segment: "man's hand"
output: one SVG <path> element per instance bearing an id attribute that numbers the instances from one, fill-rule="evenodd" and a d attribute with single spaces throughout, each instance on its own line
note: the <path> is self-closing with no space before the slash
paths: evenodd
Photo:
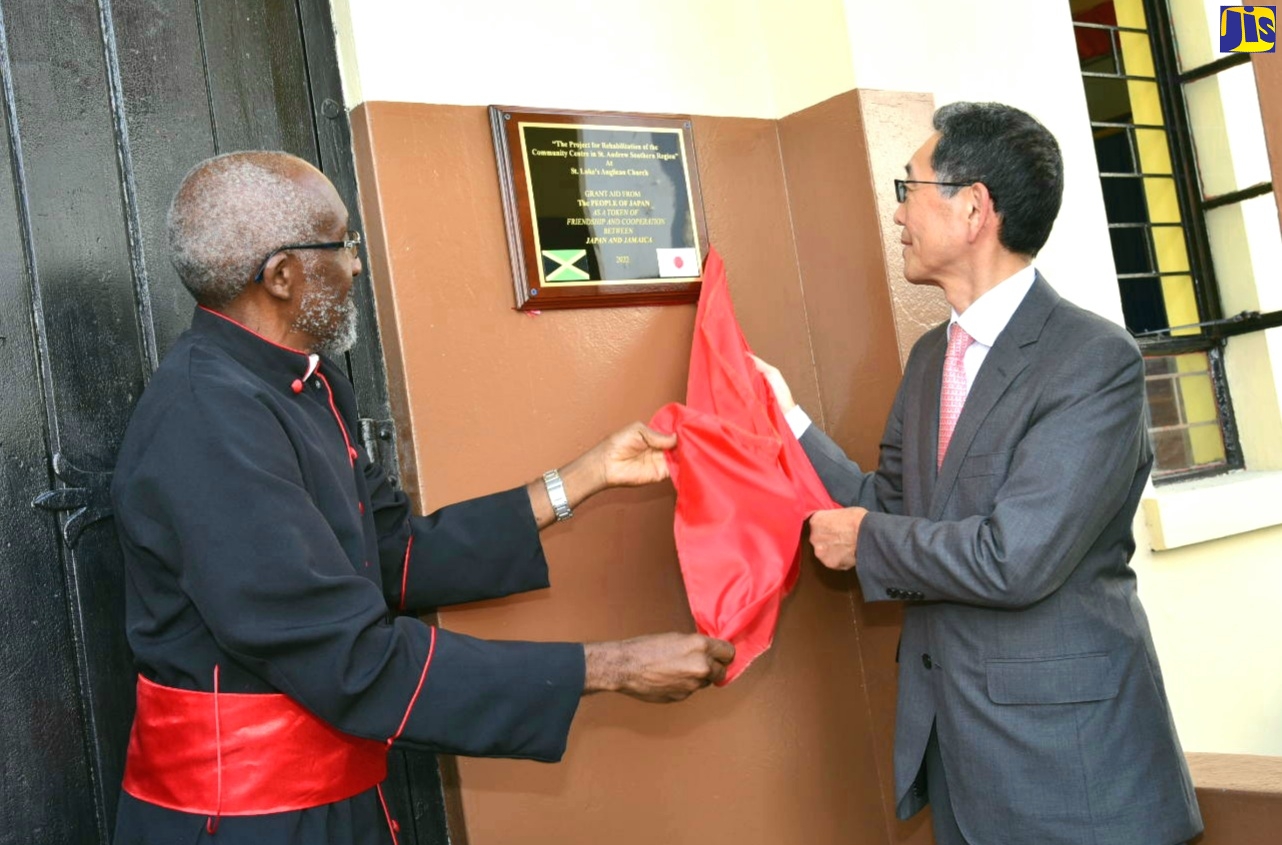
<path id="1" fill-rule="evenodd" d="M 655 430 L 640 422 L 635 422 L 607 438 L 597 448 L 603 452 L 606 486 L 640 486 L 660 481 L 669 477 L 669 471 L 664 452 L 675 447 L 677 439 L 675 434 L 666 434 Z"/>
<path id="2" fill-rule="evenodd" d="M 868 511 L 860 506 L 851 508 L 817 511 L 810 518 L 810 541 L 816 556 L 825 567 L 837 570 L 847 570 L 856 566 L 856 550 L 860 526 Z"/>
<path id="3" fill-rule="evenodd" d="M 749 355 L 758 372 L 764 375 L 781 409 L 785 414 L 792 410 L 797 404 L 793 399 L 791 392 L 786 382 L 778 369 L 754 355 Z"/>
<path id="4" fill-rule="evenodd" d="M 644 701 L 659 703 L 680 701 L 699 689 L 724 678 L 727 666 L 734 659 L 735 647 L 728 642 L 696 634 L 667 633 L 640 637 L 624 641 L 585 644 L 586 672 L 584 692 L 617 691 Z"/>
<path id="5" fill-rule="evenodd" d="M 640 422 L 635 422 L 611 435 L 587 452 L 581 460 L 595 468 L 599 474 L 603 487 L 630 486 L 640 486 L 660 481 L 670 477 L 664 452 L 673 448 L 677 441 L 676 434 L 665 434 L 652 429 Z"/>

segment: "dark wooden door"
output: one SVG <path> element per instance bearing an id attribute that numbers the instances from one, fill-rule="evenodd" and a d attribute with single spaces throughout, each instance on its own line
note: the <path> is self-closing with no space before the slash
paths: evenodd
<path id="1" fill-rule="evenodd" d="M 107 843 L 110 839 L 132 710 L 133 668 L 124 636 L 122 565 L 106 496 L 116 450 L 131 410 L 158 361 L 189 322 L 193 305 L 169 264 L 164 229 L 166 207 L 184 172 L 203 157 L 239 149 L 284 149 L 314 162 L 336 183 L 359 225 L 350 136 L 337 67 L 329 6 L 327 0 L 0 0 L 0 136 L 6 143 L 6 167 L 0 167 L 0 484 L 4 497 L 0 530 L 0 843 Z M 394 461 L 385 380 L 367 278 L 360 281 L 362 343 L 348 355 L 368 445 L 374 454 Z M 431 756 L 409 755 L 393 759 L 393 790 L 406 842 L 446 842 L 438 769 Z"/>

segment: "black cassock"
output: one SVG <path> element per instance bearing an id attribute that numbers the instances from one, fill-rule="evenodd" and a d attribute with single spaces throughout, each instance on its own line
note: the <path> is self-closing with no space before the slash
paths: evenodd
<path id="1" fill-rule="evenodd" d="M 273 344 L 219 314 L 198 308 L 192 324 L 157 370 L 136 409 L 122 445 L 111 493 L 126 564 L 128 637 L 140 675 L 168 687 L 212 693 L 215 666 L 219 666 L 221 693 L 284 693 L 339 730 L 376 741 L 397 737 L 395 745 L 465 755 L 560 760 L 584 681 L 584 652 L 579 644 L 484 641 L 440 630 L 424 680 L 433 631 L 426 623 L 393 613 L 495 597 L 548 586 L 547 568 L 527 494 L 523 487 L 446 507 L 426 517 L 413 516 L 405 495 L 393 489 L 359 444 L 355 400 L 351 385 L 334 363 Z M 223 816 L 211 841 L 225 843 L 385 843 L 391 839 L 376 789 L 312 809 L 257 816 Z M 206 837 L 206 817 L 160 808 L 122 793 L 115 844 L 194 842 Z"/>

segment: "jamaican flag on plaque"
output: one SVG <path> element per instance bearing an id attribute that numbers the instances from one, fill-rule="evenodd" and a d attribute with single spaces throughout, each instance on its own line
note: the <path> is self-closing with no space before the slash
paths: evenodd
<path id="1" fill-rule="evenodd" d="M 543 272 L 546 283 L 585 281 L 591 279 L 588 269 L 588 254 L 586 249 L 542 250 Z"/>

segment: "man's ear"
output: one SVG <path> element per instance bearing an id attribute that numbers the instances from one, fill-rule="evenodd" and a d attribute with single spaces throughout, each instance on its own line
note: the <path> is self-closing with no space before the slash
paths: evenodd
<path id="1" fill-rule="evenodd" d="M 967 221 L 969 240 L 973 243 L 987 227 L 991 226 L 996 230 L 1000 222 L 994 208 L 991 193 L 986 185 L 981 182 L 975 182 L 966 189 L 968 193 Z"/>
<path id="2" fill-rule="evenodd" d="M 304 275 L 302 264 L 297 256 L 289 252 L 279 252 L 272 256 L 264 267 L 260 284 L 265 292 L 274 299 L 289 301 L 300 291 Z"/>

